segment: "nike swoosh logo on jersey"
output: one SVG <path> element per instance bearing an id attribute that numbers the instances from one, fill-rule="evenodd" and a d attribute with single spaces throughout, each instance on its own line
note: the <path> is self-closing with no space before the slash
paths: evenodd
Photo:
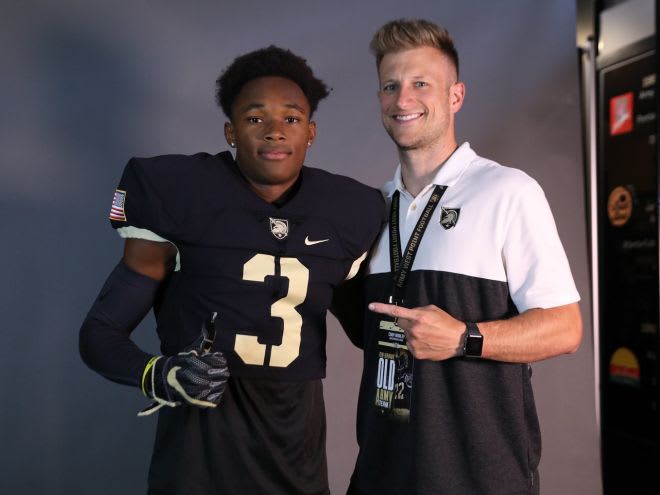
<path id="1" fill-rule="evenodd" d="M 329 239 L 315 240 L 314 241 L 310 240 L 309 239 L 307 235 L 304 241 L 305 245 L 310 246 L 325 242 L 329 241 Z"/>

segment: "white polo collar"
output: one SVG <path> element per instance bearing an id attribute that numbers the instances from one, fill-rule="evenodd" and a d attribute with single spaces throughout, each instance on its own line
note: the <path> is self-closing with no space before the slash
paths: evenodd
<path id="1" fill-rule="evenodd" d="M 420 195 L 425 193 L 431 187 L 437 185 L 453 186 L 458 181 L 469 164 L 477 157 L 476 153 L 472 150 L 468 142 L 465 142 L 459 146 L 439 169 L 433 179 L 420 193 Z M 410 193 L 406 190 L 401 177 L 401 164 L 399 163 L 394 174 L 393 180 L 386 183 L 383 188 L 384 192 L 387 197 L 391 197 L 397 189 L 403 194 L 410 195 Z"/>

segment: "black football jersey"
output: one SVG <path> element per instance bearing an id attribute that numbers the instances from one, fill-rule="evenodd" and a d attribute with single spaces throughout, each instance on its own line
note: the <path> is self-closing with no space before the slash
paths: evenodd
<path id="1" fill-rule="evenodd" d="M 172 242 L 178 249 L 177 268 L 166 283 L 155 309 L 162 354 L 172 355 L 194 341 L 211 312 L 217 312 L 218 329 L 213 350 L 222 350 L 228 359 L 231 376 L 221 403 L 216 409 L 182 407 L 161 409 L 149 476 L 149 494 L 295 494 L 324 495 L 329 494 L 325 450 L 325 416 L 321 379 L 325 374 L 326 313 L 335 287 L 354 275 L 380 230 L 385 212 L 381 193 L 356 181 L 304 166 L 297 182 L 277 205 L 265 202 L 251 190 L 228 152 L 216 155 L 170 156 L 130 160 L 115 194 L 110 219 L 122 237 Z"/>
<path id="2" fill-rule="evenodd" d="M 162 353 L 168 355 L 178 352 L 199 335 L 203 321 L 213 312 L 217 312 L 219 324 L 214 350 L 222 350 L 227 356 L 232 376 L 289 380 L 320 378 L 325 375 L 325 320 L 333 289 L 354 273 L 378 234 L 384 215 L 383 199 L 381 193 L 354 180 L 304 166 L 294 192 L 283 205 L 270 204 L 256 195 L 240 173 L 229 152 L 216 155 L 170 156 L 130 160 L 117 189 L 110 219 L 121 236 L 170 241 L 178 248 L 178 266 L 169 283 L 156 312 Z"/>

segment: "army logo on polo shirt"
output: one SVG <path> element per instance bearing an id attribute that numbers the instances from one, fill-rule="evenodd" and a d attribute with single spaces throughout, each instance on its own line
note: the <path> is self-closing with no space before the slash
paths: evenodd
<path id="1" fill-rule="evenodd" d="M 449 208 L 441 207 L 441 214 L 440 223 L 443 228 L 447 229 L 453 228 L 457 223 L 459 218 L 460 212 L 460 208 Z"/>
<path id="2" fill-rule="evenodd" d="M 284 219 L 278 219 L 270 217 L 270 229 L 272 234 L 279 240 L 281 240 L 287 237 L 289 232 L 288 224 L 288 220 Z"/>

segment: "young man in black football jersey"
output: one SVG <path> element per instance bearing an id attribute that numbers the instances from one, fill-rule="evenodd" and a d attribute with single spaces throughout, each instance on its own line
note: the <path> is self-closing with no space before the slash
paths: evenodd
<path id="1" fill-rule="evenodd" d="M 113 381 L 135 386 L 155 402 L 144 414 L 158 410 L 158 429 L 149 475 L 149 494 L 327 494 L 328 488 L 325 449 L 325 417 L 321 379 L 325 374 L 325 315 L 336 288 L 355 276 L 382 225 L 383 205 L 381 193 L 356 181 L 303 165 L 308 147 L 312 145 L 317 127 L 311 119 L 319 101 L 328 94 L 325 84 L 316 78 L 304 60 L 288 51 L 273 46 L 238 57 L 217 80 L 217 100 L 230 121 L 224 126 L 227 143 L 236 150 L 236 160 L 230 153 L 162 156 L 130 159 L 115 195 L 110 214 L 111 224 L 125 240 L 124 256 L 110 276 L 82 326 L 80 337 L 81 356 L 90 367 Z M 153 306 L 163 355 L 154 356 L 139 349 L 130 339 L 130 332 Z"/>

